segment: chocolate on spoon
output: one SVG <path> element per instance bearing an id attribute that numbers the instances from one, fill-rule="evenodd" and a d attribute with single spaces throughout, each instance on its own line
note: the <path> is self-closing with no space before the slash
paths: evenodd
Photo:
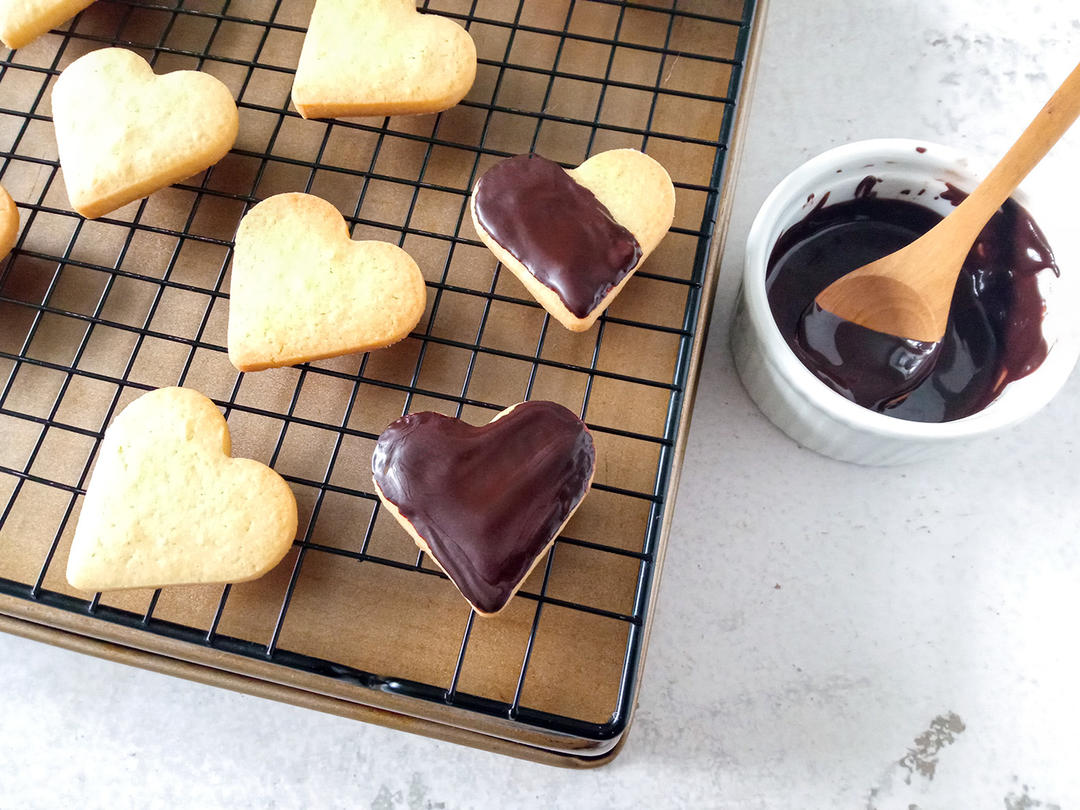
<path id="1" fill-rule="evenodd" d="M 933 370 L 945 332 L 957 277 L 972 246 L 985 224 L 1080 115 L 1080 65 L 1077 66 L 991 172 L 953 212 L 919 238 L 897 251 L 847 273 L 820 292 L 804 314 L 799 329 L 800 343 L 815 362 L 825 359 L 837 368 L 843 386 L 851 376 L 872 380 L 874 400 L 887 403 L 901 399 Z M 833 338 L 837 331 L 834 318 L 872 332 L 863 348 L 849 345 L 849 355 L 838 354 Z M 879 373 L 866 373 L 867 363 L 881 369 Z"/>
<path id="2" fill-rule="evenodd" d="M 854 401 L 876 411 L 884 411 L 910 394 L 933 370 L 939 353 L 940 343 L 907 339 L 867 329 L 823 309 L 815 300 L 806 309 L 797 326 L 794 347 L 804 364 L 813 369 L 833 388 Z"/>
<path id="3" fill-rule="evenodd" d="M 954 293 L 946 335 L 935 350 L 932 371 L 902 399 L 896 393 L 911 384 L 888 363 L 893 354 L 882 348 L 881 339 L 898 343 L 902 339 L 877 333 L 824 312 L 819 319 L 803 318 L 818 292 L 849 271 L 902 248 L 941 221 L 940 213 L 915 201 L 929 192 L 957 206 L 967 195 L 951 184 L 938 190 L 930 174 L 926 187 L 895 199 L 873 195 L 874 176 L 864 178 L 866 193 L 852 200 L 817 206 L 776 240 L 767 265 L 766 290 L 773 319 L 793 354 L 821 381 L 860 406 L 901 419 L 926 422 L 952 421 L 976 413 L 995 399 L 1008 385 L 1037 369 L 1049 351 L 1042 327 L 1046 304 L 1043 287 L 1059 273 L 1052 249 L 1031 214 L 1011 198 L 980 233 L 966 260 Z"/>

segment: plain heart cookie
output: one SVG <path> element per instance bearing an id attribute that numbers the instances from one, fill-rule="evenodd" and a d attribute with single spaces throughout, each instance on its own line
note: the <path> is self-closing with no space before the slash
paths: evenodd
<path id="1" fill-rule="evenodd" d="M 597 154 L 570 171 L 538 155 L 522 155 L 503 160 L 484 173 L 474 187 L 470 207 L 476 233 L 503 265 L 509 268 L 548 312 L 572 332 L 588 330 L 670 229 L 674 217 L 675 191 L 668 173 L 657 161 L 635 149 L 618 149 Z"/>
<path id="2" fill-rule="evenodd" d="M 595 466 L 595 448 L 585 424 L 567 409 L 551 401 L 521 402 L 499 413 L 491 422 L 479 428 L 435 412 L 412 413 L 393 422 L 379 437 L 372 459 L 373 479 L 380 499 L 423 551 L 437 563 L 479 614 L 488 616 L 502 610 L 572 516 L 590 488 Z"/>
<path id="3" fill-rule="evenodd" d="M 241 221 L 236 235 L 232 269 L 227 343 L 230 361 L 240 371 L 253 371 L 390 346 L 408 335 L 420 320 L 426 305 L 426 289 L 421 271 L 406 250 L 384 241 L 351 241 L 347 224 L 333 205 L 311 194 L 287 193 L 271 197 L 255 206 Z"/>
<path id="4" fill-rule="evenodd" d="M 17 207 L 5 188 L 0 187 L 0 259 L 7 256 L 16 243 L 20 221 Z"/>
<path id="5" fill-rule="evenodd" d="M 288 484 L 270 468 L 253 460 L 230 458 L 230 434 L 224 417 L 210 400 L 192 389 L 174 387 L 155 390 L 131 402 L 106 430 L 79 518 L 68 559 L 67 580 L 76 588 L 92 591 L 200 583 L 236 583 L 260 577 L 274 567 L 289 550 L 297 528 L 297 505 Z"/>
<path id="6" fill-rule="evenodd" d="M 133 52 L 119 48 L 107 48 L 91 52 L 72 63 L 61 74 L 52 92 L 52 106 L 59 156 L 71 205 L 76 212 L 88 218 L 98 217 L 212 166 L 229 151 L 236 139 L 239 122 L 237 108 L 228 87 L 211 75 L 196 71 L 177 71 L 157 77 L 147 62 Z"/>
<path id="7" fill-rule="evenodd" d="M 94 0 L 0 0 L 0 40 L 9 48 L 15 49 L 25 46 L 42 34 L 70 19 L 91 4 Z"/>
<path id="8" fill-rule="evenodd" d="M 303 118 L 316 118 L 431 113 L 445 110 L 457 104 L 470 90 L 476 74 L 476 48 L 469 33 L 451 20 L 417 11 L 414 0 L 317 0 L 302 48 L 292 91 L 292 101 Z"/>

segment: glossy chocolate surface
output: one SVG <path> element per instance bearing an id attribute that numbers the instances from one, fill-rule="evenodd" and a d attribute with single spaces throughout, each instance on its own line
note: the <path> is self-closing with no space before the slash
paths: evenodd
<path id="1" fill-rule="evenodd" d="M 479 428 L 435 412 L 410 414 L 395 421 L 380 435 L 372 459 L 373 478 L 384 498 L 392 503 L 428 545 L 434 557 L 464 595 L 480 612 L 494 613 L 503 607 L 532 565 L 588 491 L 596 457 L 592 439 L 583 422 L 567 409 L 552 402 L 523 402 L 506 415 Z"/>
<path id="2" fill-rule="evenodd" d="M 802 362 L 832 387 L 859 404 L 877 411 L 884 411 L 891 405 L 899 403 L 930 374 L 936 365 L 938 344 L 904 339 L 865 328 L 837 316 L 812 301 L 798 322 L 792 349 Z"/>
<path id="3" fill-rule="evenodd" d="M 946 335 L 939 346 L 884 335 L 840 319 L 813 306 L 815 296 L 837 278 L 908 244 L 941 220 L 937 213 L 913 202 L 877 199 L 870 184 L 860 198 L 832 205 L 820 205 L 780 237 L 770 258 L 766 284 L 769 302 L 779 329 L 797 357 L 825 383 L 859 405 L 900 418 L 926 422 L 950 421 L 978 412 L 999 395 L 1005 385 L 1030 373 L 1045 359 L 1047 348 L 1041 329 L 1045 303 L 1038 289 L 1037 275 L 1058 270 L 1042 232 L 1023 208 L 1010 199 L 984 228 L 965 262 L 954 293 Z M 939 194 L 957 206 L 965 194 L 950 185 Z"/>
<path id="4" fill-rule="evenodd" d="M 607 294 L 636 266 L 641 256 L 641 248 L 633 234 L 617 222 L 591 191 L 573 180 L 558 164 L 537 155 L 521 155 L 501 161 L 482 175 L 476 190 L 474 204 L 478 222 L 494 241 L 510 253 L 536 278 L 555 293 L 574 316 L 584 318 L 601 303 Z"/>

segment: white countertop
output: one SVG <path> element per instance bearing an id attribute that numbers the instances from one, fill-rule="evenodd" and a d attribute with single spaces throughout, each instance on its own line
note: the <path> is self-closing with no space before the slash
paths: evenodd
<path id="1" fill-rule="evenodd" d="M 1080 20 L 1075 0 L 771 0 L 750 127 L 638 710 L 626 747 L 612 765 L 583 773 L 549 768 L 160 676 L 0 634 L 0 807 L 358 807 L 419 809 L 473 807 L 649 807 L 1053 810 L 1080 806 L 1080 663 L 1075 618 L 1080 615 L 1080 373 L 1044 412 L 1009 433 L 928 465 L 869 470 L 831 461 L 798 448 L 759 415 L 734 376 L 725 335 L 750 218 L 772 185 L 805 158 L 845 141 L 878 136 L 923 137 L 996 159 L 1073 66 L 1080 51 Z M 1080 176 L 1080 132 L 1073 132 L 1028 185 L 1080 223 L 1074 192 Z"/>

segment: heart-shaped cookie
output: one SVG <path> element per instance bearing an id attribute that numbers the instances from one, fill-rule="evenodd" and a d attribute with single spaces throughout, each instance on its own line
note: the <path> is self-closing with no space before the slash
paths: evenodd
<path id="1" fill-rule="evenodd" d="M 286 482 L 270 468 L 253 460 L 230 458 L 230 436 L 225 419 L 210 400 L 192 389 L 172 387 L 152 391 L 131 402 L 107 429 L 80 514 L 68 559 L 67 579 L 76 588 L 92 591 L 185 584 L 239 582 L 257 578 L 272 569 L 289 550 L 297 528 L 297 501 Z"/>
<path id="2" fill-rule="evenodd" d="M 384 347 L 405 338 L 418 322 L 426 306 L 426 290 L 422 273 L 407 252 L 395 245 L 379 241 L 351 241 L 346 222 L 333 205 L 311 194 L 287 193 L 265 199 L 244 216 L 236 233 L 231 282 L 228 342 L 229 358 L 240 371 L 252 371 Z"/>
<path id="3" fill-rule="evenodd" d="M 292 101 L 303 118 L 315 118 L 430 113 L 445 110 L 457 104 L 470 90 L 476 74 L 476 48 L 467 31 L 449 19 L 417 12 L 414 0 L 317 0 L 302 48 L 292 91 Z"/>
<path id="4" fill-rule="evenodd" d="M 671 178 L 658 162 L 635 149 L 618 149 L 596 154 L 571 171 L 564 171 L 558 164 L 533 154 L 505 159 L 484 173 L 474 188 L 470 205 L 475 231 L 498 259 L 518 277 L 538 302 L 570 331 L 588 330 L 668 231 L 674 218 L 675 194 Z"/>
<path id="5" fill-rule="evenodd" d="M 501 611 L 568 521 L 590 488 L 595 465 L 594 443 L 583 422 L 567 409 L 550 401 L 522 402 L 499 413 L 489 424 L 479 427 L 433 412 L 410 414 L 393 422 L 379 437 L 372 459 L 373 479 L 380 499 L 416 542 L 441 567 L 479 614 L 490 615 Z"/>
<path id="6" fill-rule="evenodd" d="M 228 87 L 211 75 L 196 71 L 178 71 L 157 77 L 147 62 L 133 52 L 115 47 L 90 52 L 65 68 L 52 91 L 52 108 L 60 161 L 72 209 L 85 217 L 95 218 L 199 172 L 219 161 L 231 148 L 237 136 L 239 120 L 236 106 Z"/>
<path id="7" fill-rule="evenodd" d="M 5 189 L 0 185 L 0 259 L 7 256 L 17 241 L 20 220 L 18 210 L 13 200 Z"/>
<path id="8" fill-rule="evenodd" d="M 0 0 L 0 40 L 9 48 L 16 49 L 28 44 L 40 35 L 61 24 L 89 6 L 94 0 Z"/>

